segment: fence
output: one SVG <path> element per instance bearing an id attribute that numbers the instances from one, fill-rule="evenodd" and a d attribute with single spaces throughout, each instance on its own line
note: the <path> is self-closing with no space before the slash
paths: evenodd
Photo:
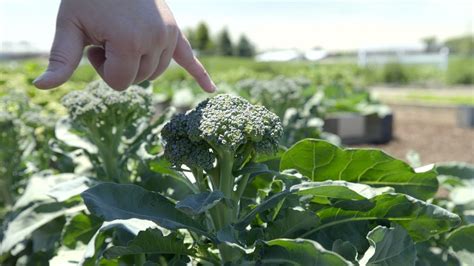
<path id="1" fill-rule="evenodd" d="M 449 52 L 449 48 L 442 48 L 439 52 L 433 53 L 409 53 L 402 50 L 390 53 L 381 53 L 371 52 L 363 50 L 358 50 L 358 65 L 364 67 L 368 65 L 384 65 L 389 63 L 412 64 L 428 64 L 437 65 L 441 69 L 445 70 L 448 66 Z"/>

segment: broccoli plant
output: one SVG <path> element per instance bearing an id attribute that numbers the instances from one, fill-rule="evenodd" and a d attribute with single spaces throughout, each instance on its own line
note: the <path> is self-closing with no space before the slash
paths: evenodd
<path id="1" fill-rule="evenodd" d="M 28 97 L 24 94 L 16 92 L 12 92 L 0 97 L 0 148 L 0 179 L 3 184 L 0 188 L 3 193 L 5 202 L 9 205 L 11 205 L 21 189 L 25 186 L 25 179 L 30 175 L 42 169 L 48 168 L 52 162 L 51 157 L 52 152 L 49 146 L 49 140 L 54 136 L 54 130 L 55 116 L 47 112 L 41 107 L 31 103 Z"/>
<path id="2" fill-rule="evenodd" d="M 185 114 L 174 117 L 162 130 L 165 157 L 173 164 L 178 167 L 185 165 L 190 169 L 199 185 L 201 192 L 212 191 L 219 191 L 229 204 L 220 203 L 211 213 L 213 223 L 217 231 L 222 229 L 234 222 L 237 215 L 239 200 L 247 184 L 250 175 L 246 174 L 237 181 L 235 173 L 243 169 L 256 158 L 257 154 L 271 154 L 276 152 L 278 148 L 278 141 L 282 134 L 283 129 L 279 118 L 262 106 L 254 106 L 241 97 L 228 95 L 220 95 L 202 102 L 194 109 Z"/>
<path id="3" fill-rule="evenodd" d="M 0 112 L 0 163 L 0 191 L 3 203 L 7 206 L 11 206 L 13 203 L 13 198 L 11 189 L 14 177 L 19 169 L 18 167 L 21 163 L 21 158 L 22 152 L 20 148 L 20 137 L 18 127 L 18 121 L 10 114 L 6 112 Z"/>
<path id="4" fill-rule="evenodd" d="M 460 220 L 457 215 L 425 201 L 435 196 L 438 186 L 435 170 L 416 171 L 403 162 L 395 159 L 378 150 L 360 149 L 342 149 L 323 140 L 311 139 L 302 140 L 283 153 L 276 156 L 280 162 L 279 171 L 269 170 L 264 158 L 274 158 L 266 155 L 276 152 L 283 130 L 279 117 L 263 107 L 251 104 L 239 96 L 219 95 L 202 102 L 194 109 L 174 117 L 163 127 L 161 134 L 164 145 L 164 156 L 170 163 L 157 162 L 154 168 L 159 172 L 172 174 L 176 179 L 186 179 L 182 184 L 189 188 L 187 196 L 177 200 L 160 191 L 151 191 L 137 185 L 104 183 L 91 188 L 81 194 L 88 209 L 93 215 L 107 221 L 89 242 L 88 250 L 96 250 L 83 260 L 88 264 L 103 264 L 111 261 L 141 265 L 147 262 L 176 264 L 267 265 L 345 265 L 380 263 L 395 265 L 405 262 L 409 265 L 415 265 L 416 258 L 415 243 L 425 241 L 457 226 Z M 184 190 L 176 184 L 166 190 Z"/>
<path id="5" fill-rule="evenodd" d="M 116 182 L 130 182 L 130 172 L 127 168 L 127 159 L 137 151 L 142 140 L 148 136 L 152 128 L 149 124 L 153 109 L 151 92 L 139 86 L 133 86 L 122 92 L 115 91 L 102 82 L 98 81 L 90 84 L 85 90 L 71 92 L 62 98 L 62 103 L 68 109 L 69 118 L 60 122 L 59 127 L 64 126 L 68 131 L 77 135 L 70 144 L 82 148 L 88 152 L 96 168 L 99 177 Z M 59 139 L 67 141 L 67 137 L 57 133 Z M 82 137 L 82 142 L 77 140 L 77 136 Z"/>
<path id="6" fill-rule="evenodd" d="M 301 78 L 292 78 L 278 77 L 270 80 L 259 80 L 253 79 L 243 80 L 237 83 L 236 87 L 240 94 L 248 99 L 255 104 L 260 104 L 266 107 L 277 115 L 282 121 L 284 132 L 280 143 L 285 146 L 290 146 L 300 139 L 309 137 L 316 138 L 325 138 L 336 139 L 322 131 L 323 121 L 320 105 L 323 98 L 321 93 L 316 92 L 316 89 L 311 84 L 309 80 Z"/>

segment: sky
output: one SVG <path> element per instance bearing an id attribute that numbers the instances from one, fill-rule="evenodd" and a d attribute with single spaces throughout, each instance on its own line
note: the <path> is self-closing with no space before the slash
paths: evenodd
<path id="1" fill-rule="evenodd" d="M 198 22 L 205 21 L 214 35 L 226 26 L 235 40 L 244 32 L 259 50 L 294 48 L 303 50 L 319 47 L 332 51 L 378 48 L 420 47 L 422 37 L 435 36 L 441 40 L 462 34 L 473 33 L 474 0 L 323 0 L 169 0 L 168 2 L 181 28 L 195 27 Z M 55 23 L 59 0 L 0 0 L 0 43 L 25 41 L 42 50 L 48 50 L 53 39 Z"/>

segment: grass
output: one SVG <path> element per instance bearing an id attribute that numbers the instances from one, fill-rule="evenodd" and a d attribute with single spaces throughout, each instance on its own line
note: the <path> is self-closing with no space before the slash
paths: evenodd
<path id="1" fill-rule="evenodd" d="M 405 99 L 412 101 L 423 103 L 435 104 L 456 105 L 467 105 L 474 106 L 474 94 L 470 95 L 448 95 L 444 96 L 416 93 L 411 93 L 407 95 L 406 94 Z"/>

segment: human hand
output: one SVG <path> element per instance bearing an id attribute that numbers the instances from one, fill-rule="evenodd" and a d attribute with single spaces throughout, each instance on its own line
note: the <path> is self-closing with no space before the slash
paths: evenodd
<path id="1" fill-rule="evenodd" d="M 202 65 L 193 54 L 190 44 L 178 27 L 172 14 L 164 0 L 62 0 L 57 19 L 56 32 L 50 55 L 48 69 L 34 81 L 34 85 L 41 89 L 48 89 L 56 87 L 67 81 L 79 64 L 85 47 L 91 45 L 87 52 L 89 60 L 98 73 L 108 85 L 117 90 L 124 90 L 132 84 L 155 79 L 163 73 L 169 65 L 172 58 L 180 65 L 189 72 L 205 91 L 210 92 L 215 91 L 215 85 Z"/>

